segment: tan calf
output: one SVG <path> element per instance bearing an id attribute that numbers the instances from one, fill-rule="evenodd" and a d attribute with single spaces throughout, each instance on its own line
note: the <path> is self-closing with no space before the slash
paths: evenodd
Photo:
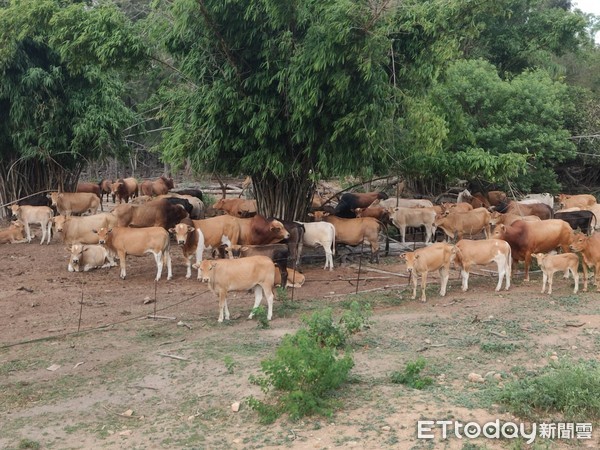
<path id="1" fill-rule="evenodd" d="M 491 212 L 490 224 L 495 226 L 499 224 L 510 225 L 516 221 L 516 220 L 520 220 L 532 222 L 536 222 L 541 221 L 540 217 L 534 215 L 530 215 L 522 216 L 517 214 L 509 213 L 504 214 L 497 211 Z"/>
<path id="2" fill-rule="evenodd" d="M 96 215 L 77 217 L 79 216 L 66 216 L 60 215 L 53 218 L 54 230 L 62 234 L 63 242 L 68 245 L 76 243 L 83 244 L 98 244 L 99 239 L 98 234 L 93 231 L 102 228 L 114 228 L 117 224 L 117 217 L 110 213 L 101 213 Z"/>
<path id="3" fill-rule="evenodd" d="M 299 272 L 287 267 L 287 278 L 286 287 L 299 288 L 305 283 L 305 276 Z M 278 267 L 275 264 L 275 286 L 281 286 L 282 282 L 281 277 L 281 273 Z"/>
<path id="4" fill-rule="evenodd" d="M 78 215 L 88 212 L 91 214 L 96 214 L 101 204 L 100 198 L 95 193 L 65 193 L 53 192 L 49 195 L 52 201 L 52 206 L 55 206 L 59 214 L 62 215 L 68 216 L 73 214 Z"/>
<path id="5" fill-rule="evenodd" d="M 186 278 L 191 278 L 192 259 L 194 256 L 197 264 L 202 261 L 205 244 L 204 236 L 200 228 L 195 228 L 184 223 L 179 223 L 173 228 L 169 229 L 169 232 L 174 235 L 176 241 L 182 248 L 183 256 L 186 262 Z M 200 279 L 200 272 L 198 269 L 198 279 Z"/>
<path id="6" fill-rule="evenodd" d="M 480 208 L 476 208 L 471 211 L 465 212 L 452 212 L 436 216 L 435 221 L 435 226 L 441 228 L 448 237 L 448 238 L 453 239 L 457 236 L 459 240 L 463 238 L 464 234 L 474 235 L 484 231 L 486 238 L 490 235 L 490 213 L 486 208 Z"/>
<path id="7" fill-rule="evenodd" d="M 561 209 L 564 208 L 570 208 L 572 207 L 587 208 L 591 207 L 598 202 L 593 195 L 588 194 L 572 195 L 563 194 L 559 194 L 558 198 Z"/>
<path id="8" fill-rule="evenodd" d="M 157 267 L 156 281 L 160 280 L 162 272 L 163 266 L 166 262 L 168 273 L 167 280 L 172 279 L 172 273 L 170 251 L 170 240 L 169 233 L 161 227 L 135 228 L 117 227 L 112 229 L 102 228 L 97 231 L 99 238 L 99 243 L 105 246 L 111 256 L 116 254 L 120 261 L 120 277 L 125 280 L 126 274 L 126 255 L 142 256 L 151 252 L 155 259 Z"/>
<path id="9" fill-rule="evenodd" d="M 223 319 L 229 320 L 230 316 L 227 304 L 227 292 L 232 291 L 239 291 L 254 290 L 255 298 L 253 310 L 260 305 L 263 295 L 266 297 L 268 309 L 267 314 L 267 319 L 272 320 L 273 292 L 276 269 L 271 259 L 265 256 L 252 256 L 247 258 L 235 259 L 205 260 L 192 266 L 200 270 L 202 281 L 208 282 L 209 289 L 219 297 L 219 322 L 223 322 Z M 254 317 L 252 311 L 248 318 Z"/>
<path id="10" fill-rule="evenodd" d="M 364 218 L 346 219 L 332 216 L 325 212 L 319 211 L 314 211 L 314 218 L 317 222 L 323 220 L 334 225 L 335 231 L 335 239 L 337 243 L 345 244 L 355 246 L 365 242 L 371 245 L 371 261 L 379 262 L 379 233 L 383 227 L 382 223 L 370 217 Z"/>
<path id="11" fill-rule="evenodd" d="M 92 245 L 74 244 L 69 248 L 66 249 L 71 253 L 68 268 L 68 272 L 86 272 L 92 269 L 99 268 L 108 268 L 116 265 L 113 258 L 111 258 L 106 249 L 100 245 Z"/>
<path id="12" fill-rule="evenodd" d="M 506 241 L 497 239 L 490 239 L 488 240 L 460 240 L 453 249 L 454 261 L 461 268 L 462 286 L 462 290 L 467 292 L 470 269 L 474 265 L 484 265 L 493 262 L 497 263 L 498 277 L 498 282 L 495 290 L 500 291 L 503 278 L 505 278 L 505 289 L 508 290 L 510 286 L 512 258 L 510 245 Z"/>
<path id="13" fill-rule="evenodd" d="M 426 296 L 427 276 L 429 272 L 435 271 L 439 271 L 441 282 L 440 295 L 445 296 L 447 287 L 453 246 L 446 243 L 435 243 L 430 246 L 400 255 L 400 260 L 404 260 L 407 266 L 407 270 L 411 275 L 413 290 L 412 298 L 416 299 L 417 281 L 417 277 L 421 275 L 421 286 L 422 292 L 421 297 L 421 301 L 426 302 Z"/>
<path id="14" fill-rule="evenodd" d="M 0 244 L 12 243 L 10 244 L 27 242 L 24 232 L 24 225 L 21 221 L 17 220 L 18 221 L 13 221 L 9 227 L 0 231 Z"/>
<path id="15" fill-rule="evenodd" d="M 250 216 L 257 213 L 257 207 L 256 200 L 251 200 L 236 198 L 222 198 L 217 201 L 213 206 L 214 209 L 224 211 L 228 214 L 237 217 L 244 218 Z"/>
<path id="16" fill-rule="evenodd" d="M 393 225 L 399 229 L 402 243 L 405 243 L 406 227 L 425 227 L 425 242 L 426 244 L 432 241 L 435 225 L 436 211 L 432 208 L 419 207 L 413 208 L 398 207 L 390 210 L 390 219 Z"/>
<path id="17" fill-rule="evenodd" d="M 12 205 L 11 208 L 13 216 L 23 223 L 25 229 L 27 242 L 30 243 L 32 238 L 30 228 L 30 224 L 35 223 L 40 224 L 42 231 L 42 236 L 40 244 L 43 244 L 46 238 L 49 245 L 52 235 L 52 221 L 53 213 L 52 209 L 46 206 Z M 89 194 L 94 196 L 97 199 L 94 194 Z"/>
<path id="18" fill-rule="evenodd" d="M 573 253 L 551 254 L 535 253 L 534 256 L 543 272 L 543 280 L 541 293 L 545 293 L 546 284 L 548 281 L 548 294 L 552 293 L 553 274 L 558 271 L 565 271 L 565 277 L 568 277 L 568 272 L 572 273 L 575 283 L 573 294 L 578 292 L 579 282 L 578 268 L 579 264 L 579 256 Z"/>

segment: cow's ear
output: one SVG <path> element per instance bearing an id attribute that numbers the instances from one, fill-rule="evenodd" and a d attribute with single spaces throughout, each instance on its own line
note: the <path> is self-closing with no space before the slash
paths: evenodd
<path id="1" fill-rule="evenodd" d="M 312 213 L 311 213 L 306 214 L 310 217 L 313 217 L 316 216 Z"/>
<path id="2" fill-rule="evenodd" d="M 323 217 L 329 216 L 331 214 L 328 212 L 324 212 L 323 215 Z"/>
<path id="3" fill-rule="evenodd" d="M 111 233 L 113 229 L 111 228 L 109 228 L 107 232 L 107 233 Z"/>
<path id="4" fill-rule="evenodd" d="M 193 227 L 188 225 L 188 229 L 187 227 L 188 233 L 191 232 L 192 232 L 196 229 Z"/>
<path id="5" fill-rule="evenodd" d="M 415 260 L 419 259 L 420 257 L 419 253 L 418 255 L 417 253 L 414 257 Z"/>
<path id="6" fill-rule="evenodd" d="M 172 228 L 168 229 L 168 232 L 172 234 L 174 234 L 176 230 L 174 229 L 176 228 Z"/>
<path id="7" fill-rule="evenodd" d="M 72 253 L 72 247 L 65 247 L 65 249 L 68 253 Z"/>
<path id="8" fill-rule="evenodd" d="M 98 230 L 96 229 L 92 229 L 91 231 L 96 234 L 98 234 Z"/>
<path id="9" fill-rule="evenodd" d="M 242 246 L 240 249 L 240 251 L 248 251 L 249 249 L 249 247 L 247 246 Z"/>
<path id="10" fill-rule="evenodd" d="M 399 255 L 399 259 L 401 260 L 405 260 L 406 258 L 406 253 L 403 253 Z"/>

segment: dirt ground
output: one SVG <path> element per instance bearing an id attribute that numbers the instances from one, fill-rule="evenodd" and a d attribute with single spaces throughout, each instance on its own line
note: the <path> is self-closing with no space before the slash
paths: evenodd
<path id="1" fill-rule="evenodd" d="M 197 279 L 186 280 L 181 251 L 173 247 L 174 280 L 154 283 L 155 267 L 152 256 L 128 259 L 127 280 L 120 280 L 118 267 L 85 273 L 68 273 L 65 245 L 57 241 L 40 247 L 38 238 L 33 244 L 0 245 L 0 298 L 2 309 L 0 336 L 0 448 L 106 449 L 162 449 L 167 448 L 246 449 L 279 447 L 301 449 L 350 448 L 375 449 L 469 449 L 529 448 L 521 441 L 512 440 L 441 438 L 438 429 L 434 440 L 417 439 L 417 420 L 519 421 L 488 396 L 488 386 L 501 387 L 522 372 L 550 364 L 553 356 L 559 359 L 600 359 L 600 295 L 595 292 L 572 294 L 572 283 L 556 274 L 554 295 L 540 295 L 541 274 L 535 272 L 528 284 L 516 272 L 510 291 L 494 292 L 495 274 L 480 269 L 471 279 L 469 292 L 462 293 L 457 271 L 452 272 L 447 297 L 439 298 L 437 280 L 433 277 L 426 304 L 410 299 L 405 271 L 394 256 L 384 257 L 379 265 L 364 264 L 356 296 L 357 265 L 340 267 L 338 258 L 333 273 L 322 269 L 324 258 L 304 268 L 307 284 L 276 303 L 270 329 L 258 329 L 256 321 L 247 319 L 254 297 L 246 293 L 231 294 L 229 305 L 233 320 L 218 325 L 217 299 Z M 273 355 L 283 335 L 298 330 L 302 316 L 331 305 L 337 313 L 352 299 L 369 302 L 373 309 L 372 326 L 352 338 L 353 358 L 352 382 L 338 392 L 339 408 L 332 417 L 310 417 L 294 423 L 285 417 L 270 425 L 259 425 L 258 415 L 243 402 L 251 395 L 268 399 L 248 378 L 260 372 L 260 361 Z M 427 373 L 436 379 L 433 387 L 420 391 L 390 382 L 390 372 L 401 370 L 421 355 L 427 360 Z M 600 448 L 598 423 L 590 440 L 536 440 L 536 448 Z M 471 383 L 467 378 L 472 371 L 485 377 L 485 383 Z M 493 352 L 507 343 L 513 344 L 508 352 Z M 241 402 L 239 412 L 232 412 L 231 404 Z"/>

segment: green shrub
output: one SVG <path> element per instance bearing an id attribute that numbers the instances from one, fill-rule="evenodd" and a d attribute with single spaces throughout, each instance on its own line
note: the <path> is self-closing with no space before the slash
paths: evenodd
<path id="1" fill-rule="evenodd" d="M 224 363 L 226 367 L 228 375 L 229 374 L 233 374 L 235 369 L 237 365 L 234 360 L 231 356 L 228 355 L 224 357 Z"/>
<path id="2" fill-rule="evenodd" d="M 328 416 L 332 414 L 331 392 L 339 387 L 347 380 L 349 372 L 354 364 L 350 353 L 340 357 L 335 348 L 324 346 L 311 335 L 308 330 L 302 329 L 293 335 L 286 335 L 277 350 L 275 357 L 262 361 L 261 366 L 265 376 L 251 378 L 252 381 L 261 386 L 263 392 L 276 391 L 276 405 L 269 405 L 252 397 L 248 401 L 249 406 L 260 414 L 262 423 L 272 423 L 281 413 L 288 413 L 291 419 L 295 420 L 306 415 L 321 414 Z"/>
<path id="3" fill-rule="evenodd" d="M 391 382 L 397 384 L 403 384 L 412 388 L 421 390 L 430 385 L 433 384 L 433 379 L 429 377 L 422 377 L 420 373 L 424 368 L 426 364 L 426 360 L 421 357 L 415 361 L 407 363 L 403 372 L 393 372 L 391 375 Z"/>
<path id="4" fill-rule="evenodd" d="M 269 321 L 267 318 L 267 309 L 263 306 L 262 305 L 255 308 L 253 308 L 252 313 L 255 318 L 256 318 L 257 322 L 257 327 L 259 328 L 266 329 L 270 327 Z"/>
<path id="5" fill-rule="evenodd" d="M 333 318 L 332 308 L 328 308 L 314 313 L 309 317 L 303 317 L 302 320 L 306 326 L 310 335 L 318 342 L 324 346 L 339 348 L 345 347 L 349 336 L 358 332 L 368 325 L 371 313 L 371 309 L 369 303 L 360 303 L 355 301 L 350 304 L 348 309 L 342 313 L 340 320 L 336 324 Z"/>
<path id="6" fill-rule="evenodd" d="M 552 413 L 563 413 L 565 420 L 580 420 L 587 421 L 600 418 L 600 363 L 591 360 L 574 363 L 570 361 L 564 361 L 558 365 L 545 367 L 537 373 L 530 375 L 523 379 L 507 384 L 504 389 L 499 395 L 498 401 L 506 405 L 510 411 L 517 415 L 533 419 Z"/>

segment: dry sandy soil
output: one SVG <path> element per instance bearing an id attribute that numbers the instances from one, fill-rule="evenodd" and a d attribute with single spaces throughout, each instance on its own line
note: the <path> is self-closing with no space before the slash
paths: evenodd
<path id="1" fill-rule="evenodd" d="M 489 388 L 501 389 L 504 383 L 533 369 L 550 364 L 553 354 L 562 359 L 599 359 L 600 342 L 600 294 L 589 293 L 572 294 L 572 285 L 556 275 L 554 295 L 540 295 L 541 275 L 535 272 L 527 284 L 517 272 L 511 289 L 496 294 L 494 274 L 482 271 L 473 276 L 469 292 L 461 292 L 457 271 L 453 271 L 447 297 L 439 298 L 434 276 L 426 304 L 411 300 L 403 268 L 392 255 L 374 267 L 384 272 L 362 272 L 359 293 L 355 296 L 357 272 L 355 266 L 338 267 L 332 272 L 322 270 L 322 262 L 305 266 L 306 284 L 276 303 L 270 329 L 258 329 L 256 321 L 246 320 L 254 297 L 240 292 L 230 297 L 231 322 L 217 324 L 217 300 L 199 280 L 186 280 L 180 250 L 174 247 L 174 280 L 154 283 L 155 268 L 152 256 L 129 259 L 128 280 L 119 280 L 118 268 L 82 273 L 67 273 L 67 253 L 60 241 L 42 246 L 36 243 L 0 246 L 0 299 L 2 307 L 0 330 L 0 448 L 107 449 L 155 449 L 172 448 L 245 449 L 282 447 L 304 449 L 347 448 L 380 449 L 469 449 L 528 448 L 522 441 L 448 438 L 420 441 L 415 434 L 418 419 L 475 421 L 518 420 L 495 402 Z M 332 417 L 310 417 L 294 423 L 285 417 L 270 425 L 260 425 L 257 414 L 243 402 L 251 395 L 268 399 L 248 378 L 260 372 L 260 361 L 273 355 L 282 336 L 301 328 L 301 317 L 331 305 L 337 314 L 353 299 L 372 304 L 372 326 L 352 338 L 354 365 L 351 382 L 337 393 L 339 408 Z M 433 387 L 420 391 L 390 382 L 390 375 L 421 355 L 427 360 L 426 373 L 436 379 Z M 537 440 L 535 448 L 600 447 L 597 423 L 591 441 Z M 485 383 L 470 383 L 467 378 L 472 371 L 487 376 Z M 241 402 L 239 413 L 231 410 L 233 402 Z M 162 319 L 146 318 L 156 312 Z M 144 304 L 145 298 L 157 302 Z"/>

